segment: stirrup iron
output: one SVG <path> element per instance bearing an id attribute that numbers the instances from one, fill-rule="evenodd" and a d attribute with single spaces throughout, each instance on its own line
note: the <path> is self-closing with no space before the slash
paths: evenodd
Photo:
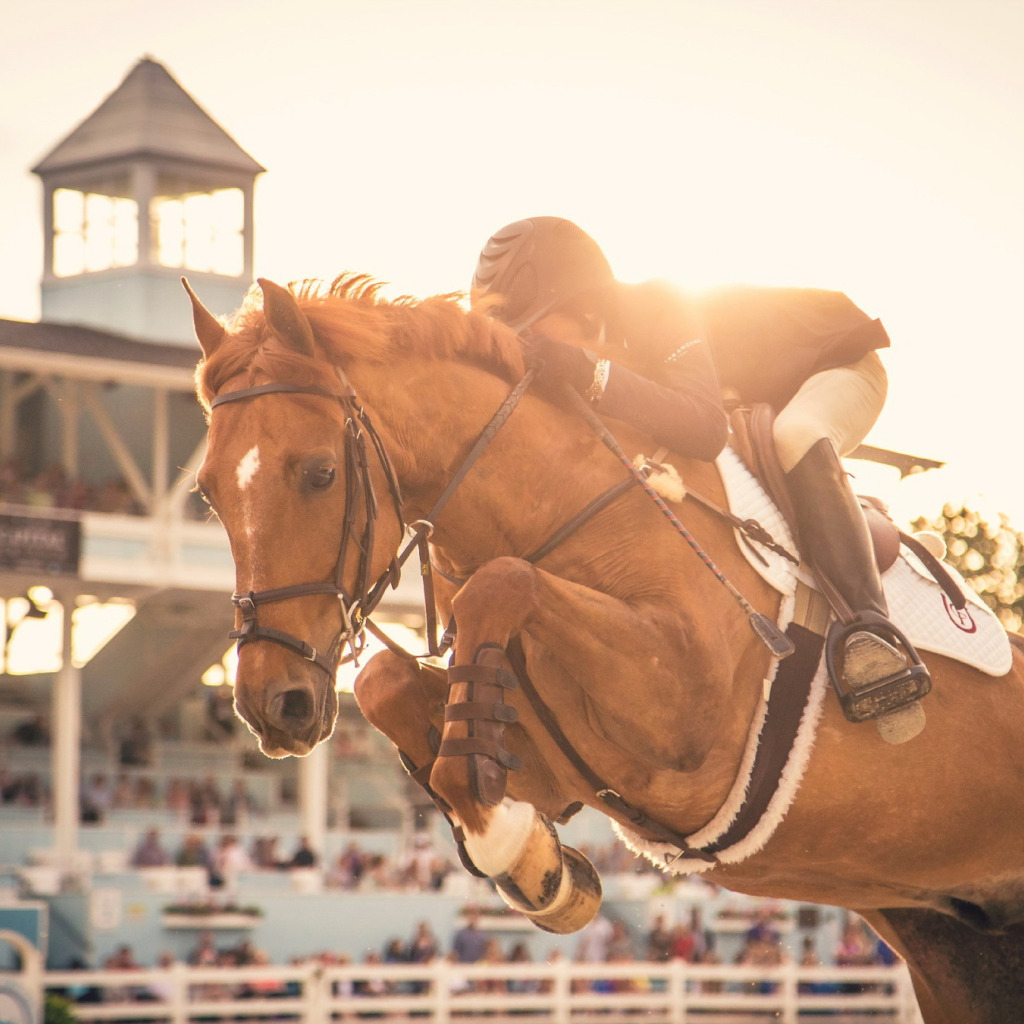
<path id="1" fill-rule="evenodd" d="M 833 622 L 826 637 L 825 650 L 826 667 L 845 716 L 849 721 L 858 723 L 889 714 L 922 699 L 931 690 L 931 678 L 920 657 L 901 631 L 882 615 L 874 612 L 862 612 L 850 623 Z M 849 666 L 856 676 L 847 673 L 846 664 L 851 655 L 857 664 Z"/>

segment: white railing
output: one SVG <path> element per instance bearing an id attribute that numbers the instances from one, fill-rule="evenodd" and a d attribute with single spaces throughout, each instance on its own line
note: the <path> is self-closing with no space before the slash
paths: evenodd
<path id="1" fill-rule="evenodd" d="M 486 1024 L 523 1024 L 523 1018 L 557 1024 L 580 1024 L 641 1018 L 671 1024 L 725 1024 L 757 1014 L 788 1024 L 797 1024 L 818 1019 L 921 1024 L 907 969 L 902 966 L 855 968 L 781 966 L 775 968 L 636 962 L 610 964 L 512 963 L 463 965 L 450 963 L 327 966 L 309 962 L 289 967 L 199 968 L 177 964 L 162 970 L 45 972 L 46 990 L 91 994 L 91 1001 L 80 1001 L 74 1010 L 81 1022 L 158 1021 L 181 1024 L 200 1018 L 209 1021 L 292 1020 L 307 1024 L 338 1020 L 405 1020 L 410 1016 L 437 1024 L 480 1019 Z"/>

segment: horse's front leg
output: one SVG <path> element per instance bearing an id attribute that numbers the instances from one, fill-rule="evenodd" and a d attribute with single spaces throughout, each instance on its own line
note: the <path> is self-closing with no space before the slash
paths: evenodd
<path id="1" fill-rule="evenodd" d="M 579 851 L 562 846 L 550 818 L 536 809 L 538 802 L 558 815 L 571 801 L 543 762 L 533 742 L 518 728 L 514 692 L 519 684 L 505 656 L 505 646 L 531 612 L 534 597 L 528 575 L 515 570 L 524 564 L 508 558 L 481 569 L 486 589 L 471 581 L 453 601 L 458 632 L 450 673 L 443 737 L 429 785 L 446 801 L 461 824 L 466 850 L 478 870 L 490 877 L 507 903 L 546 930 L 565 934 L 580 929 L 595 917 L 601 901 L 601 883 L 591 863 Z M 506 748 L 506 727 L 512 732 L 517 754 Z M 514 772 L 514 783 L 508 787 L 508 771 Z M 506 796 L 507 788 L 522 800 Z"/>

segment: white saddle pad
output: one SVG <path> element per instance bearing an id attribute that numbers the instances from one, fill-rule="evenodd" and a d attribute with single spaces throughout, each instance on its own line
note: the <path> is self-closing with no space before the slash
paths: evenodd
<path id="1" fill-rule="evenodd" d="M 1007 632 L 993 612 L 948 563 L 942 563 L 967 599 L 966 607 L 958 612 L 915 554 L 902 544 L 899 556 L 882 578 L 892 621 L 918 649 L 951 657 L 993 677 L 1008 673 L 1012 663 L 1012 653 Z M 755 519 L 781 544 L 792 553 L 797 553 L 788 525 L 761 485 L 732 449 L 726 448 L 717 461 L 732 512 L 743 519 Z M 747 542 L 737 533 L 739 548 L 764 579 L 783 595 L 792 597 L 799 581 L 814 587 L 810 575 L 781 556 L 759 545 L 754 545 L 768 564 L 763 563 L 752 552 Z"/>

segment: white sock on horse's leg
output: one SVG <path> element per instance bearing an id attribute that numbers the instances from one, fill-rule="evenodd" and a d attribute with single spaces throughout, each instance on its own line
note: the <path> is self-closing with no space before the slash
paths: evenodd
<path id="1" fill-rule="evenodd" d="M 590 862 L 575 850 L 561 845 L 552 824 L 530 804 L 506 798 L 492 813 L 485 834 L 466 834 L 466 849 L 474 864 L 494 881 L 502 897 L 509 905 L 525 914 L 546 930 L 563 934 L 579 930 L 595 916 L 601 904 L 601 887 L 599 878 Z M 551 887 L 554 876 L 558 878 L 557 887 Z"/>
<path id="2" fill-rule="evenodd" d="M 486 832 L 479 834 L 466 833 L 465 846 L 474 864 L 488 876 L 493 877 L 506 873 L 518 863 L 532 835 L 537 812 L 531 804 L 507 798 L 493 809 Z"/>

